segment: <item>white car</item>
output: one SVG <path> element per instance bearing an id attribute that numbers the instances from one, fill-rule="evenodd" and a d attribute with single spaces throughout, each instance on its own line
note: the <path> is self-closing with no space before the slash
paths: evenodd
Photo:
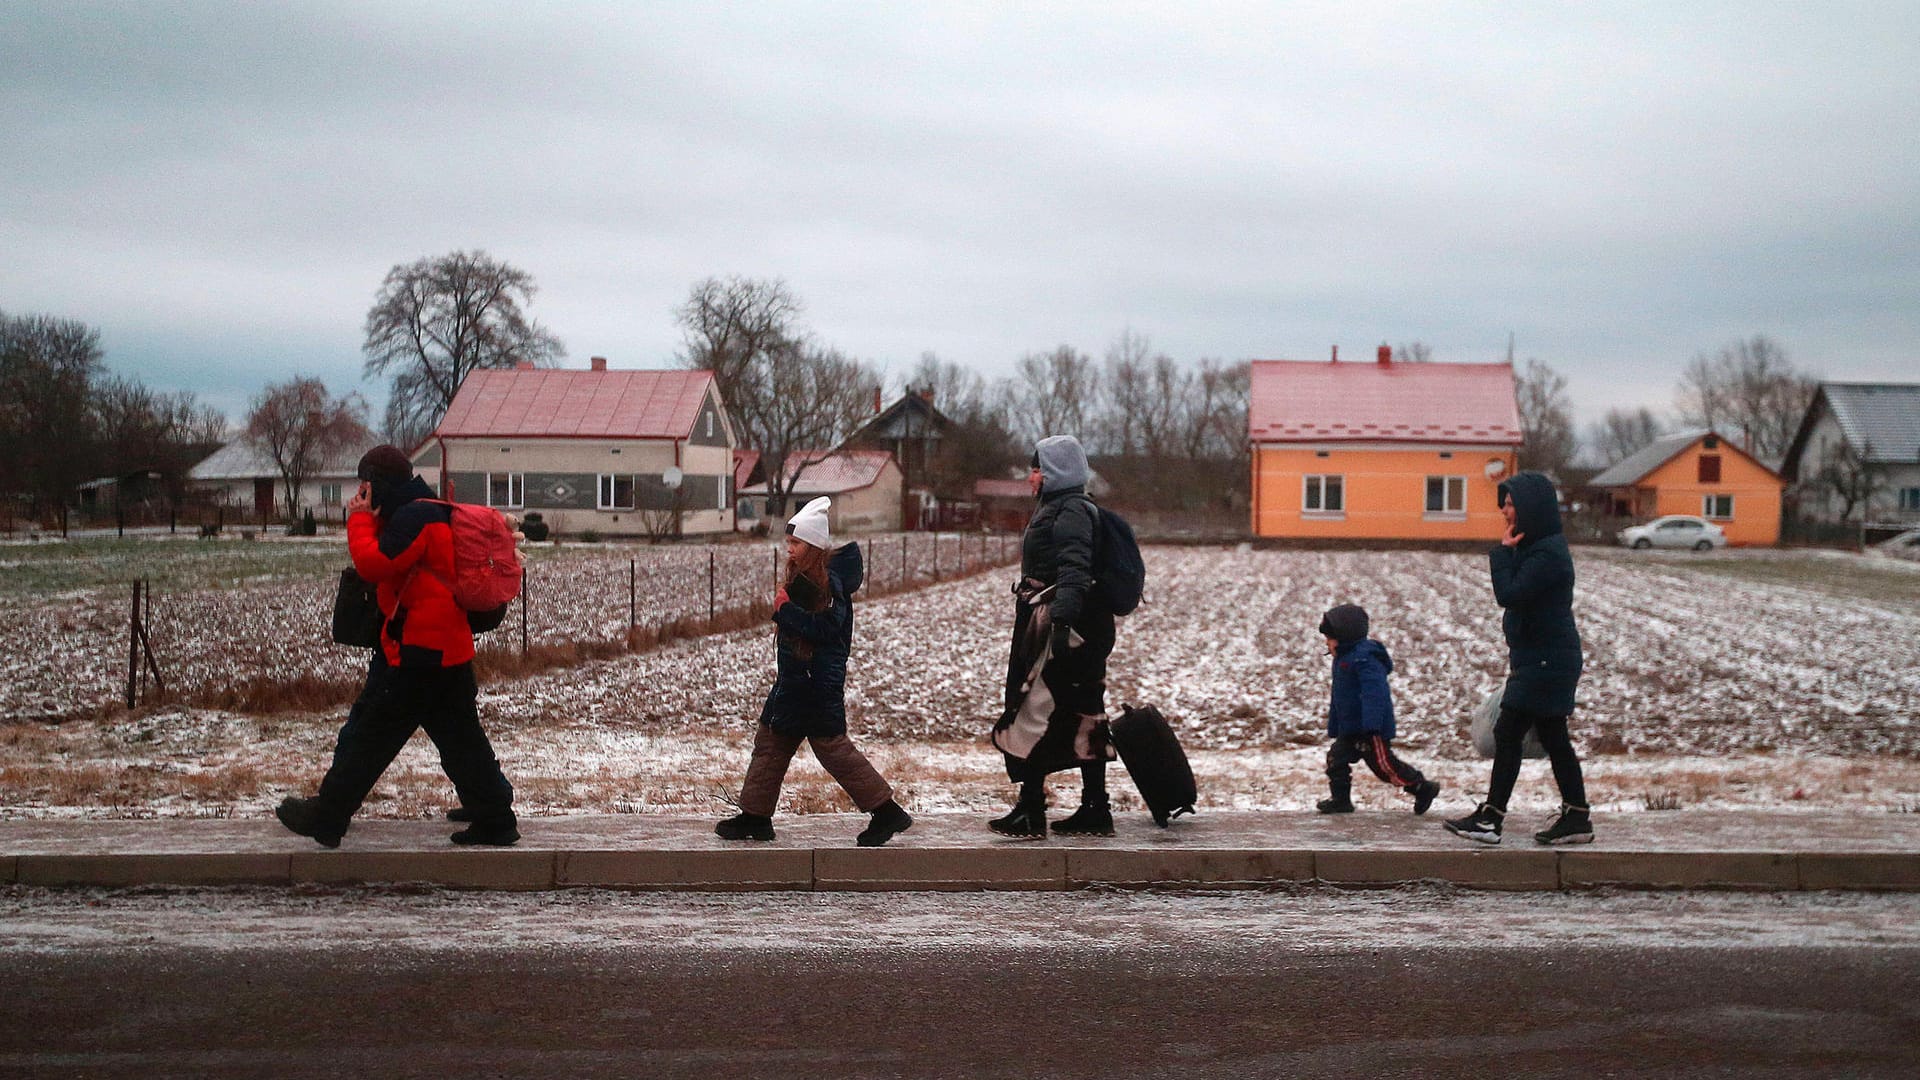
<path id="1" fill-rule="evenodd" d="M 1683 515 L 1669 515 L 1620 531 L 1618 538 L 1621 544 L 1636 549 L 1643 549 L 1655 547 L 1682 548 L 1703 551 L 1726 546 L 1727 539 L 1723 529 L 1702 518 Z"/>
<path id="2" fill-rule="evenodd" d="M 1883 556 L 1908 560 L 1920 560 L 1920 528 L 1903 532 L 1875 545 L 1870 549 L 1872 553 Z"/>

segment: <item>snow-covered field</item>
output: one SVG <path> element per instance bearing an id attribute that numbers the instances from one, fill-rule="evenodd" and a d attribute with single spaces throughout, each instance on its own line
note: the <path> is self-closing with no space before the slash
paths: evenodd
<path id="1" fill-rule="evenodd" d="M 1758 805 L 1920 810 L 1920 573 L 1889 561 L 1793 551 L 1689 557 L 1579 548 L 1578 614 L 1589 654 L 1575 726 L 1596 804 L 1606 809 Z M 1338 601 L 1363 603 L 1393 654 L 1401 752 L 1449 787 L 1448 805 L 1465 802 L 1487 779 L 1464 736 L 1469 711 L 1496 685 L 1504 655 L 1482 556 L 1436 553 L 1150 548 L 1148 602 L 1124 623 L 1112 663 L 1111 702 L 1153 702 L 1176 723 L 1194 756 L 1206 806 L 1303 809 L 1321 794 L 1326 662 L 1315 630 L 1321 610 Z M 773 661 L 770 633 L 751 629 L 483 686 L 482 714 L 528 812 L 706 812 L 736 788 Z M 252 715 L 173 708 L 140 715 L 0 725 L 0 815 L 260 815 L 283 793 L 310 788 L 323 768 L 340 713 Z M 987 809 L 1006 798 L 1004 773 L 982 739 L 999 709 L 1010 608 L 1003 570 L 861 603 L 848 697 L 853 731 L 915 809 Z M 382 783 L 366 812 L 383 817 L 432 814 L 452 796 L 423 740 L 416 740 Z M 846 810 L 844 797 L 804 754 L 788 780 L 788 811 Z M 582 576 L 619 570 L 615 625 L 624 626 L 629 548 L 613 559 L 580 557 Z M 1549 805 L 1554 795 L 1543 763 L 1527 765 L 1518 805 Z M 1355 795 L 1370 805 L 1393 806 L 1392 792 L 1362 777 Z M 768 568 L 738 571 L 762 590 L 772 556 L 755 546 Z"/>
<path id="2" fill-rule="evenodd" d="M 0 571 L 17 580 L 0 588 L 0 717 L 61 719 L 85 716 L 124 701 L 129 655 L 130 581 L 153 577 L 150 636 L 166 688 L 175 700 L 216 703 L 253 682 L 300 679 L 349 685 L 365 674 L 365 652 L 335 646 L 329 640 L 329 617 L 338 571 L 347 565 L 343 539 L 322 540 L 182 541 L 17 545 L 0 548 Z M 768 601 L 775 587 L 777 544 L 765 542 L 645 546 L 606 544 L 531 545 L 527 549 L 527 639 L 532 645 L 623 641 L 630 624 L 645 628 L 737 610 Z M 870 582 L 876 592 L 911 587 L 1018 556 L 1009 538 L 893 533 L 866 539 Z M 518 648 L 520 609 L 486 641 L 496 648 Z"/>

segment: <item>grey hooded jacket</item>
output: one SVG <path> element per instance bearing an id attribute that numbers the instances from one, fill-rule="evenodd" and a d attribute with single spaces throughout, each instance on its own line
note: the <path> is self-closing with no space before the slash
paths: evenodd
<path id="1" fill-rule="evenodd" d="M 1043 480 L 1038 504 L 1022 538 L 1022 576 L 1056 587 L 1050 598 L 1049 613 L 1054 625 L 1073 626 L 1087 605 L 1092 575 L 1097 511 L 1084 490 L 1091 474 L 1084 450 L 1077 440 L 1070 436 L 1050 436 L 1037 443 L 1036 456 Z"/>

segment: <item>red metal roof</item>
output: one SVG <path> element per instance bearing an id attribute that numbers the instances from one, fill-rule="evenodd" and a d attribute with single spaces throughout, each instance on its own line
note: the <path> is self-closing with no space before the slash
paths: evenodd
<path id="1" fill-rule="evenodd" d="M 1252 362 L 1249 436 L 1253 442 L 1386 442 L 1520 445 L 1522 437 L 1511 364 L 1501 363 L 1346 363 L 1261 360 Z"/>
<path id="2" fill-rule="evenodd" d="M 791 495 L 833 495 L 868 487 L 877 481 L 894 456 L 887 450 L 846 450 L 830 451 L 791 451 L 786 457 L 784 471 L 790 483 L 798 474 L 798 481 L 788 490 Z M 762 483 L 743 489 L 746 493 L 765 493 L 768 485 Z"/>
<path id="3" fill-rule="evenodd" d="M 977 499 L 995 498 L 1016 499 L 1031 501 L 1035 499 L 1029 481 L 1022 479 L 977 479 L 974 484 L 973 493 Z"/>
<path id="4" fill-rule="evenodd" d="M 683 438 L 689 435 L 714 376 L 705 370 L 641 370 L 516 369 L 475 371 L 468 375 L 436 432 L 441 437 L 515 437 Z"/>

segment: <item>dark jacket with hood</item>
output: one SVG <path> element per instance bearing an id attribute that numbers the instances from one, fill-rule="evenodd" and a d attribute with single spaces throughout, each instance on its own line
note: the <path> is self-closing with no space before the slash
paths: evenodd
<path id="1" fill-rule="evenodd" d="M 791 600 L 779 606 L 772 617 L 778 628 L 776 684 L 767 697 L 760 720 L 783 734 L 807 737 L 830 737 L 846 733 L 844 690 L 854 625 L 851 595 L 861 587 L 864 579 L 863 556 L 857 543 L 850 543 L 833 552 L 828 565 L 830 604 L 820 611 L 812 611 Z M 796 645 L 803 640 L 812 650 L 806 657 Z"/>
<path id="2" fill-rule="evenodd" d="M 1495 546 L 1490 553 L 1491 580 L 1496 600 L 1504 610 L 1503 629 L 1510 655 L 1510 673 L 1503 706 L 1541 716 L 1569 716 L 1575 707 L 1575 688 L 1583 668 L 1582 646 L 1572 610 L 1575 575 L 1571 554 L 1562 531 L 1557 497 L 1551 481 L 1539 473 L 1522 472 L 1498 486 L 1502 500 L 1511 500 L 1516 510 L 1515 529 L 1523 538 L 1515 547 Z"/>
<path id="3" fill-rule="evenodd" d="M 347 524 L 349 550 L 356 572 L 376 588 L 378 604 L 385 617 L 379 644 L 387 664 L 402 668 L 443 668 L 470 663 L 476 651 L 466 613 L 455 601 L 450 584 L 455 574 L 450 507 L 433 500 L 433 490 L 416 475 L 403 481 L 377 480 L 370 482 L 373 512 L 352 514 Z"/>
<path id="4" fill-rule="evenodd" d="M 1335 738 L 1377 735 L 1390 740 L 1395 734 L 1393 704 L 1387 678 L 1394 668 L 1386 647 L 1370 638 L 1340 644 L 1333 655 L 1331 701 L 1328 716 L 1328 733 Z"/>
<path id="5" fill-rule="evenodd" d="M 1037 443 L 1036 456 L 1043 480 L 1038 503 L 1022 537 L 1022 576 L 1055 587 L 1048 601 L 1052 625 L 1077 626 L 1084 614 L 1098 616 L 1088 608 L 1097 601 L 1091 587 L 1098 512 L 1085 490 L 1091 474 L 1083 448 L 1071 436 L 1050 436 Z"/>

